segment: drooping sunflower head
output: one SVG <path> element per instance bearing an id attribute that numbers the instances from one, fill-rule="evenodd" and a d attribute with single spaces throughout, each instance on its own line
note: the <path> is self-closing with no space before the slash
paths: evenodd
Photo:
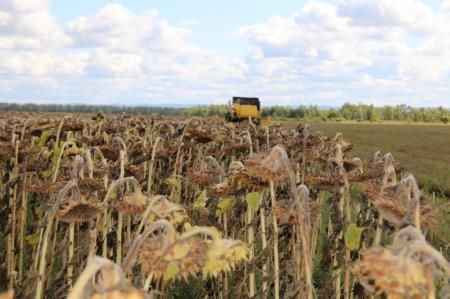
<path id="1" fill-rule="evenodd" d="M 402 254 L 396 254 L 391 250 L 380 247 L 373 247 L 363 251 L 361 260 L 355 265 L 354 269 L 358 277 L 360 282 L 369 293 L 381 294 L 383 293 L 394 298 L 425 298 L 427 289 L 427 282 L 425 268 L 422 264 L 409 258 Z"/>
<path id="2" fill-rule="evenodd" d="M 193 170 L 188 170 L 186 174 L 186 178 L 191 182 L 198 185 L 199 187 L 203 188 L 210 185 L 215 182 L 215 181 L 217 177 L 217 173 L 215 171 L 204 169 L 206 170 L 201 170 L 197 171 Z"/>
<path id="3" fill-rule="evenodd" d="M 65 199 L 57 205 L 56 210 L 56 216 L 60 221 L 68 223 L 81 223 L 88 222 L 97 218 L 101 213 L 104 209 L 103 203 L 95 199 L 87 199 L 83 196 L 79 198 L 77 197 L 69 197 Z"/>
<path id="4" fill-rule="evenodd" d="M 121 299 L 149 299 L 148 295 L 132 286 L 125 276 L 120 266 L 117 265 L 105 258 L 95 256 L 87 261 L 86 267 L 79 277 L 75 285 L 69 293 L 67 298 L 81 298 L 98 299 L 102 298 Z"/>
<path id="5" fill-rule="evenodd" d="M 156 221 L 161 219 L 165 219 L 173 225 L 182 224 L 188 220 L 188 216 L 185 209 L 179 205 L 168 200 L 166 196 L 157 196 L 151 200 L 155 202 L 150 209 L 150 213 L 147 219 L 150 224 Z"/>
<path id="6" fill-rule="evenodd" d="M 397 227 L 401 225 L 407 213 L 407 209 L 399 202 L 394 200 L 391 200 L 387 198 L 380 197 L 375 199 L 372 203 L 377 209 L 381 216 L 392 224 Z"/>
<path id="7" fill-rule="evenodd" d="M 190 275 L 194 275 L 200 271 L 205 261 L 207 249 L 207 245 L 206 241 L 196 236 L 189 238 L 180 238 L 176 233 L 171 225 L 166 220 L 159 220 L 164 222 L 169 225 L 170 231 L 164 230 L 157 230 L 149 237 L 143 243 L 138 256 L 138 261 L 141 266 L 143 271 L 153 274 L 155 279 L 173 280 L 178 279 L 187 279 Z"/>
<path id="8" fill-rule="evenodd" d="M 340 192 L 340 191 L 344 185 L 343 181 L 336 177 L 328 176 L 319 176 L 307 175 L 309 176 L 305 176 L 305 183 L 309 188 L 318 190 L 322 190 L 336 193 Z"/>
<path id="9" fill-rule="evenodd" d="M 135 215 L 142 214 L 145 210 L 147 206 L 145 202 L 142 201 L 142 198 L 137 198 L 143 195 L 136 193 L 133 194 L 123 196 L 120 200 L 116 201 L 113 205 L 115 208 L 121 212 L 126 215 Z"/>
<path id="10" fill-rule="evenodd" d="M 208 241 L 208 246 L 207 259 L 205 264 L 203 267 L 203 275 L 216 277 L 219 273 L 224 272 L 228 272 L 232 270 L 237 263 L 243 261 L 247 259 L 248 251 L 246 244 L 242 242 L 237 240 L 225 239 L 213 239 L 212 241 Z"/>
<path id="11" fill-rule="evenodd" d="M 273 212 L 278 220 L 280 225 L 288 224 L 293 225 L 300 223 L 298 219 L 298 214 L 295 201 L 291 200 L 284 200 L 277 200 L 273 208 Z M 308 201 L 310 218 L 310 222 L 312 223 L 316 222 L 320 214 L 320 203 L 312 201 Z"/>
<path id="12" fill-rule="evenodd" d="M 246 160 L 246 166 L 249 171 L 254 175 L 262 178 L 265 180 L 278 181 L 283 179 L 287 177 L 291 168 L 290 163 L 288 156 L 286 152 L 281 146 L 277 145 L 278 146 L 273 147 L 269 154 L 265 156 L 255 155 Z"/>
<path id="13" fill-rule="evenodd" d="M 146 209 L 149 203 L 149 196 L 141 191 L 141 187 L 137 180 L 133 177 L 127 177 L 118 180 L 112 183 L 109 189 L 108 194 L 113 193 L 110 191 L 114 191 L 127 182 L 129 182 L 133 186 L 134 192 L 130 194 L 126 195 L 119 196 L 112 204 L 112 206 L 121 212 L 127 215 L 133 215 L 142 214 Z"/>

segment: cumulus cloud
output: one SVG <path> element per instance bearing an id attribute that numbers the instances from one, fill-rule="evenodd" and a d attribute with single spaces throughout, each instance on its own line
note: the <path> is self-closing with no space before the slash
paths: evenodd
<path id="1" fill-rule="evenodd" d="M 239 33 L 242 38 L 251 44 L 250 54 L 258 53 L 257 67 L 252 68 L 266 76 L 272 76 L 274 66 L 283 73 L 292 73 L 291 79 L 302 83 L 302 89 L 298 88 L 290 91 L 298 94 L 300 99 L 307 90 L 307 94 L 336 94 L 336 100 L 341 101 L 343 97 L 355 101 L 372 101 L 374 97 L 379 96 L 402 99 L 407 102 L 412 98 L 421 97 L 424 106 L 438 99 L 421 92 L 431 88 L 443 88 L 449 98 L 450 90 L 448 84 L 450 77 L 450 19 L 446 14 L 449 6 L 444 2 L 440 10 L 435 12 L 428 6 L 420 1 L 412 0 L 391 1 L 387 0 L 342 0 L 337 5 L 316 1 L 309 2 L 298 12 L 289 17 L 273 17 L 262 23 L 240 28 Z M 441 103 L 445 102 L 444 98 L 440 98 Z"/>
<path id="2" fill-rule="evenodd" d="M 449 13 L 450 11 L 450 0 L 444 0 L 441 5 L 441 11 L 444 12 Z"/>
<path id="3" fill-rule="evenodd" d="M 72 37 L 76 46 L 83 47 L 104 47 L 109 49 L 134 52 L 140 49 L 158 51 L 172 51 L 186 47 L 184 38 L 188 32 L 186 29 L 172 26 L 166 21 L 159 18 L 157 11 L 150 11 L 137 15 L 122 6 L 118 4 L 108 4 L 95 15 L 91 17 L 79 17 L 69 23 L 66 33 Z"/>
<path id="4" fill-rule="evenodd" d="M 175 25 L 164 19 L 154 10 L 136 13 L 119 4 L 107 4 L 92 15 L 76 17 L 67 24 L 59 25 L 50 12 L 50 0 L 2 0 L 0 4 L 0 96 L 3 100 L 20 99 L 54 101 L 59 98 L 69 102 L 124 103 L 146 104 L 167 102 L 204 103 L 222 103 L 233 94 L 260 95 L 267 104 L 315 104 L 338 105 L 348 101 L 374 103 L 413 103 L 424 106 L 448 103 L 450 93 L 450 0 L 443 1 L 437 11 L 419 0 L 342 0 L 335 4 L 318 1 L 309 1 L 298 11 L 289 16 L 274 16 L 255 24 L 235 29 L 241 40 L 249 45 L 246 55 L 223 55 L 188 42 L 189 34 L 203 24 L 190 19 L 181 20 Z"/>
<path id="5" fill-rule="evenodd" d="M 34 78 L 35 82 L 50 86 L 54 87 L 55 80 L 51 78 L 42 79 L 42 77 L 54 75 L 62 75 L 83 74 L 83 66 L 82 59 L 87 55 L 72 53 L 60 53 L 56 51 L 61 51 L 70 44 L 71 40 L 57 24 L 54 18 L 49 12 L 49 2 L 45 0 L 31 0 L 27 1 L 13 0 L 0 1 L 0 75 L 5 83 L 6 80 L 14 81 L 4 86 L 15 86 L 19 81 L 24 82 L 23 76 L 29 76 Z M 49 85 L 48 82 L 54 82 Z"/>
<path id="6" fill-rule="evenodd" d="M 422 26 L 426 26 L 427 22 L 432 21 L 434 14 L 431 8 L 422 2 L 417 0 L 399 0 L 395 1 L 385 0 L 379 0 L 375 1 L 367 0 L 343 0 L 338 6 L 338 14 L 341 16 L 348 17 L 352 25 L 359 26 L 372 26 L 381 27 L 404 26 L 408 26 L 408 28 L 413 29 Z"/>
<path id="7" fill-rule="evenodd" d="M 26 1 L 14 0 L 5 0 L 0 2 L 0 49 L 29 50 L 40 50 L 46 48 L 57 47 L 61 47 L 68 44 L 70 40 L 59 27 L 49 12 L 49 3 L 45 0 L 30 0 Z"/>
<path id="8" fill-rule="evenodd" d="M 59 26 L 49 12 L 49 1 L 43 0 L 20 1 L 16 0 L 4 0 L 0 4 L 0 95 L 9 99 L 27 98 L 32 101 L 38 98 L 59 99 L 81 102 L 95 98 L 96 102 L 123 103 L 123 99 L 131 97 L 135 102 L 159 99 L 159 103 L 166 102 L 168 97 L 175 102 L 181 99 L 192 101 L 200 94 L 207 94 L 206 89 L 215 90 L 222 82 L 242 77 L 246 66 L 243 59 L 239 57 L 224 57 L 185 42 L 190 29 L 173 25 L 158 16 L 157 12 L 153 10 L 137 14 L 118 4 L 107 4 L 92 16 L 81 16 L 74 19 L 64 28 Z M 22 90 L 33 89 L 27 93 Z"/>

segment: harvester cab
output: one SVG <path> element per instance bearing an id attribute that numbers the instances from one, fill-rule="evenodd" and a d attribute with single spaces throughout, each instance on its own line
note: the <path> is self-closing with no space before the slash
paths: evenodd
<path id="1" fill-rule="evenodd" d="M 229 104 L 229 110 L 226 115 L 225 119 L 230 122 L 238 122 L 251 119 L 253 122 L 258 123 L 260 122 L 260 117 L 261 113 L 260 104 L 259 98 L 253 97 L 233 97 L 231 102 Z"/>

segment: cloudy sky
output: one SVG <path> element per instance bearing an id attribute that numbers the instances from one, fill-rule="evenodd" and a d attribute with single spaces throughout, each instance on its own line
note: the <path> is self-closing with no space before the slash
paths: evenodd
<path id="1" fill-rule="evenodd" d="M 232 95 L 259 96 L 265 104 L 312 104 L 338 106 L 345 102 L 368 103 L 379 105 L 403 103 L 416 106 L 450 106 L 450 0 L 366 0 L 314 1 L 234 0 L 222 1 L 200 0 L 126 0 L 113 2 L 101 0 L 0 0 L 0 101 L 61 103 L 120 104 L 136 105 L 225 103 Z"/>

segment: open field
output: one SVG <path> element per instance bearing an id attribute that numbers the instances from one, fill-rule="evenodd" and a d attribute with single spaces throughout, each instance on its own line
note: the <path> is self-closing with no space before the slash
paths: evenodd
<path id="1" fill-rule="evenodd" d="M 445 293 L 449 275 L 448 219 L 444 199 L 420 191 L 414 176 L 406 176 L 400 158 L 385 154 L 361 162 L 352 156 L 371 157 L 375 149 L 394 152 L 394 138 L 376 137 L 366 149 L 362 137 L 370 131 L 355 133 L 362 127 L 344 128 L 313 124 L 312 131 L 320 129 L 333 136 L 334 130 L 343 132 L 346 138 L 327 138 L 300 126 L 292 131 L 276 124 L 266 127 L 244 123 L 224 123 L 223 119 L 201 118 L 167 118 L 159 116 L 34 114 L 0 113 L 0 291 L 14 290 L 17 298 L 63 298 L 68 294 L 69 299 L 100 298 L 327 298 L 368 298 L 374 285 L 378 295 L 428 297 L 435 293 Z M 388 136 L 395 128 L 384 129 L 384 135 L 372 125 L 372 135 Z M 418 128 L 421 138 L 429 137 L 433 131 L 423 132 Z"/>
<path id="2" fill-rule="evenodd" d="M 413 173 L 422 185 L 431 191 L 436 191 L 443 190 L 450 196 L 450 125 L 444 125 L 388 123 L 365 123 L 311 122 L 311 131 L 320 131 L 329 136 L 334 136 L 337 132 L 341 132 L 355 144 L 350 156 L 359 157 L 363 159 L 371 158 L 378 149 L 383 152 L 391 152 L 396 160 L 404 164 L 409 172 Z M 295 127 L 296 122 L 292 121 L 282 122 L 287 128 L 291 128 Z"/>

